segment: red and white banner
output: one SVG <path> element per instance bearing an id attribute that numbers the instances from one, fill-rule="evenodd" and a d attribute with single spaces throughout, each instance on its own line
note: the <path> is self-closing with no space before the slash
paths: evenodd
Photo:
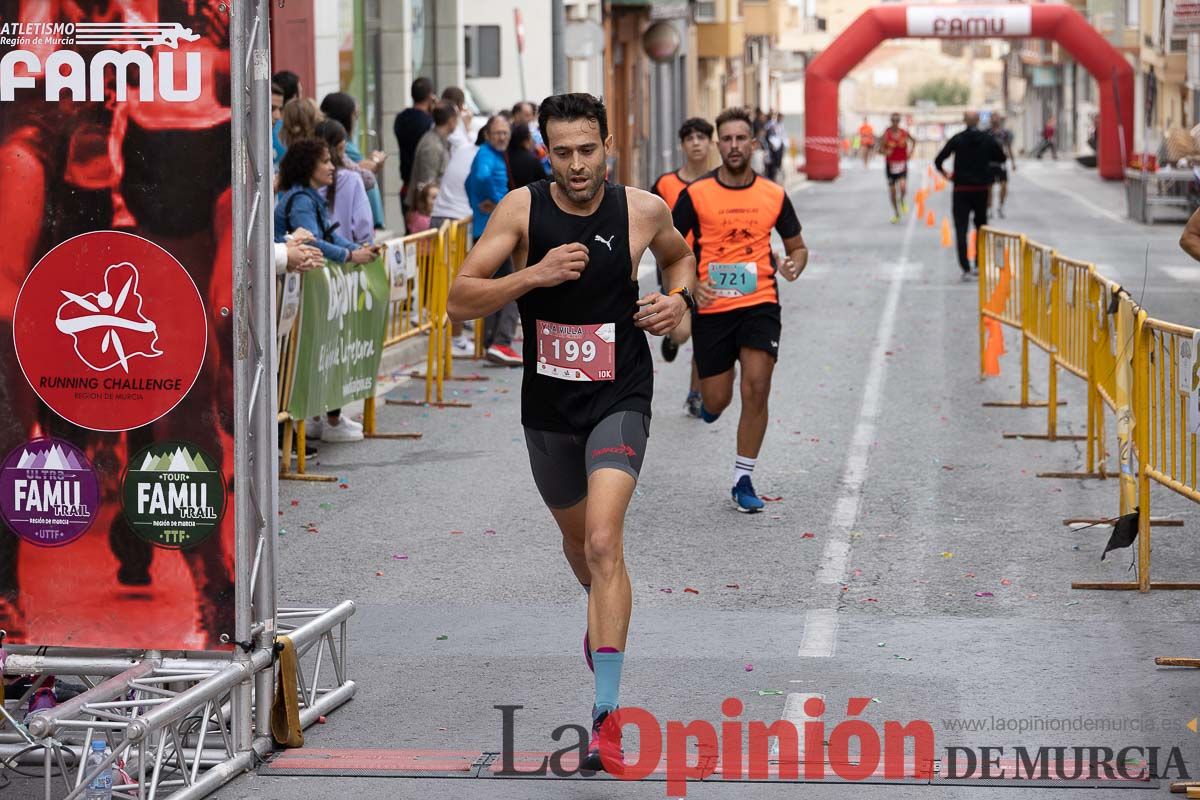
<path id="1" fill-rule="evenodd" d="M 973 38 L 1030 36 L 1032 31 L 1032 9 L 1027 5 L 991 6 L 984 7 L 948 5 L 910 6 L 906 7 L 907 23 L 907 35 L 913 37 L 956 37 Z"/>

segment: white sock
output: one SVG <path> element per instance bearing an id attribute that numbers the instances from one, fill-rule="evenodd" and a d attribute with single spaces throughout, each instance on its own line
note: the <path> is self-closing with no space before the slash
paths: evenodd
<path id="1" fill-rule="evenodd" d="M 738 454 L 735 461 L 734 482 L 735 486 L 742 476 L 750 476 L 754 469 L 757 459 L 746 457 Z"/>

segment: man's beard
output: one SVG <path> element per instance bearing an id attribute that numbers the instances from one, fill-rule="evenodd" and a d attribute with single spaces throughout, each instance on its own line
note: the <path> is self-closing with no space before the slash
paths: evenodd
<path id="1" fill-rule="evenodd" d="M 728 159 L 723 159 L 723 165 L 727 171 L 733 175 L 742 176 L 751 169 L 751 157 L 744 157 L 739 166 L 735 167 L 730 164 Z"/>
<path id="2" fill-rule="evenodd" d="M 585 188 L 578 190 L 571 188 L 569 181 L 569 175 L 554 171 L 554 178 L 560 190 L 571 202 L 582 205 L 591 202 L 599 191 L 604 182 L 604 176 L 595 172 Z"/>

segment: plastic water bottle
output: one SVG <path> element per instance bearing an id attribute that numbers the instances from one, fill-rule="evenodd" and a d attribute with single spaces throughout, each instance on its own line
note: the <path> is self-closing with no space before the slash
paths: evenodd
<path id="1" fill-rule="evenodd" d="M 85 800 L 111 800 L 113 783 L 112 770 L 106 769 L 87 784 L 84 796 Z M 94 740 L 91 744 L 91 751 L 88 756 L 85 768 L 85 775 L 90 774 L 111 754 L 105 742 L 100 740 Z"/>

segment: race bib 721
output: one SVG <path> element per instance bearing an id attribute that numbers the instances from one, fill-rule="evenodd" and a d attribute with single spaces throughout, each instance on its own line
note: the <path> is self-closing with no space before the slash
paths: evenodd
<path id="1" fill-rule="evenodd" d="M 708 275 L 713 288 L 713 292 L 719 297 L 736 297 L 751 294 L 757 289 L 757 283 L 758 275 L 756 262 L 724 263 L 708 263 Z"/>

